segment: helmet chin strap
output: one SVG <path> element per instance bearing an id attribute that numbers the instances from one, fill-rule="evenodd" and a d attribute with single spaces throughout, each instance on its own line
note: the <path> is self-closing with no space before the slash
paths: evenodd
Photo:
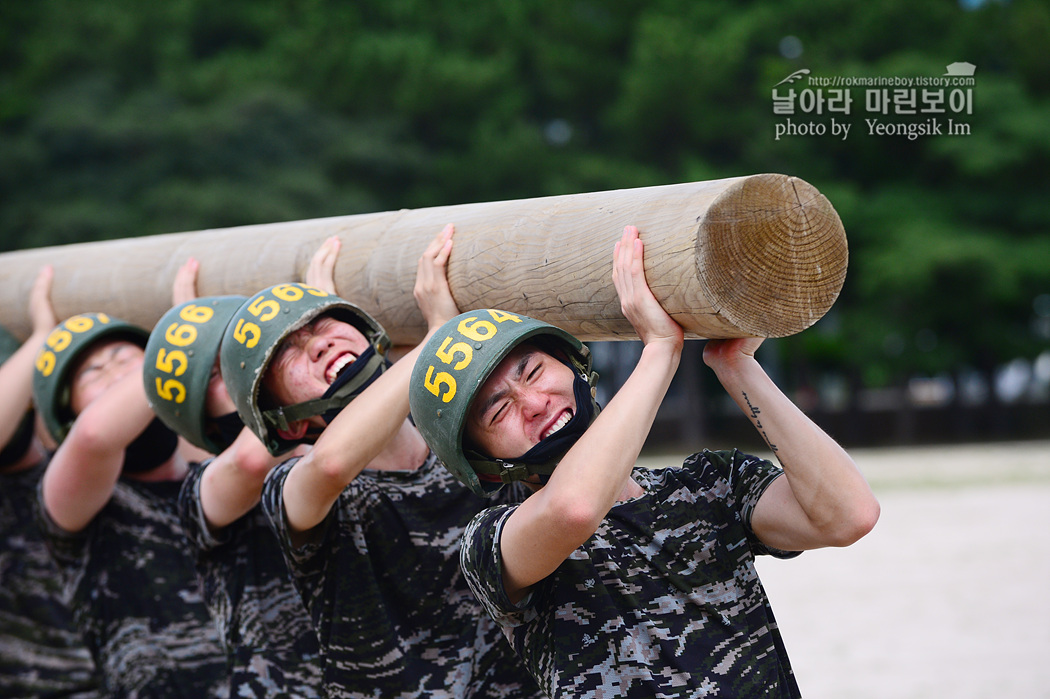
<path id="1" fill-rule="evenodd" d="M 573 389 L 577 408 L 575 413 L 566 425 L 553 434 L 541 440 L 520 457 L 509 459 L 493 459 L 474 452 L 465 455 L 484 486 L 497 486 L 517 480 L 525 480 L 534 475 L 539 476 L 540 482 L 545 484 L 561 459 L 583 434 L 601 411 L 594 399 L 592 383 L 597 377 L 580 372 L 575 375 Z M 569 364 L 576 372 L 580 367 Z"/>
<path id="2" fill-rule="evenodd" d="M 292 405 L 264 411 L 262 415 L 267 424 L 280 430 L 289 431 L 291 424 L 318 415 L 322 416 L 326 423 L 330 423 L 340 411 L 344 407 L 385 371 L 387 364 L 384 354 L 377 353 L 375 346 L 370 345 L 352 364 L 343 371 L 320 398 Z"/>
<path id="3" fill-rule="evenodd" d="M 155 417 L 144 430 L 126 447 L 122 474 L 140 474 L 153 470 L 166 462 L 174 455 L 178 445 L 178 435 L 164 424 L 159 417 Z"/>
<path id="4" fill-rule="evenodd" d="M 217 444 L 223 447 L 223 449 L 228 448 L 239 436 L 245 425 L 236 411 L 212 418 L 209 418 L 206 422 L 206 428 L 208 436 Z"/>

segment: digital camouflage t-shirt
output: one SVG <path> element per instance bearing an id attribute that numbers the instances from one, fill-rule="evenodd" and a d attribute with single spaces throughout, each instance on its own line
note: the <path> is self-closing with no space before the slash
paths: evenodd
<path id="1" fill-rule="evenodd" d="M 200 485 L 207 466 L 194 469 L 184 482 L 179 501 L 179 513 L 187 532 L 197 548 L 197 567 L 205 600 L 218 626 L 230 666 L 230 697 L 307 699 L 321 697 L 321 672 L 317 637 L 298 592 L 293 584 L 278 543 L 259 505 L 215 535 L 210 532 L 201 508 Z"/>
<path id="2" fill-rule="evenodd" d="M 535 684 L 491 620 L 469 590 L 459 570 L 459 545 L 466 522 L 493 502 L 477 496 L 461 484 L 431 455 L 419 469 L 408 471 L 363 471 L 344 489 L 326 521 L 310 533 L 310 544 L 294 547 L 280 495 L 295 459 L 272 470 L 263 490 L 263 504 L 286 553 L 294 577 L 320 636 L 325 689 L 331 699 L 354 697 L 468 699 L 472 697 L 512 698 L 541 696 Z M 525 495 L 524 487 L 509 488 L 501 501 L 520 501 Z"/>
<path id="3" fill-rule="evenodd" d="M 120 479 L 108 503 L 82 532 L 66 532 L 48 517 L 38 488 L 38 513 L 48 546 L 63 576 L 64 596 L 102 674 L 106 696 L 151 699 L 226 697 L 227 689 L 226 665 L 215 624 L 211 619 L 199 590 L 190 543 L 177 519 L 176 504 L 181 483 L 172 481 L 144 483 Z"/>
<path id="4" fill-rule="evenodd" d="M 515 607 L 504 594 L 499 547 L 501 529 L 515 506 L 498 506 L 479 515 L 467 527 L 461 563 L 471 586 L 550 697 L 601 699 L 616 697 L 800 697 L 775 619 L 754 567 L 755 554 L 798 555 L 765 548 L 750 530 L 750 516 L 762 492 L 782 472 L 770 462 L 735 452 L 705 452 L 689 457 L 681 468 L 651 470 L 636 468 L 632 475 L 647 494 L 613 507 L 594 535 Z"/>
<path id="5" fill-rule="evenodd" d="M 0 474 L 0 697 L 73 697 L 81 699 L 98 696 L 94 663 L 73 622 L 72 614 L 61 600 L 61 585 L 56 568 L 47 550 L 35 516 L 34 505 L 38 483 L 45 467 L 41 465 L 18 473 Z"/>

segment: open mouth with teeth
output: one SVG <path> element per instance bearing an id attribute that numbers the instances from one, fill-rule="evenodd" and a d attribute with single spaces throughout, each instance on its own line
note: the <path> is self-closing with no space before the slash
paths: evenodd
<path id="1" fill-rule="evenodd" d="M 358 357 L 352 353 L 347 353 L 337 357 L 327 369 L 325 375 L 325 379 L 329 385 L 333 384 L 343 371 L 344 372 Z"/>
<path id="2" fill-rule="evenodd" d="M 546 439 L 560 430 L 572 419 L 574 413 L 570 410 L 567 410 L 542 434 L 541 439 Z"/>

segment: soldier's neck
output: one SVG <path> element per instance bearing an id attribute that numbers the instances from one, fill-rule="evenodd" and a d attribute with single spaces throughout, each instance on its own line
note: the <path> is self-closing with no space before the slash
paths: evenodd
<path id="1" fill-rule="evenodd" d="M 397 470 L 415 470 L 421 466 L 429 453 L 429 449 L 419 432 L 407 418 L 396 434 L 386 446 L 368 465 L 369 469 L 390 471 Z"/>

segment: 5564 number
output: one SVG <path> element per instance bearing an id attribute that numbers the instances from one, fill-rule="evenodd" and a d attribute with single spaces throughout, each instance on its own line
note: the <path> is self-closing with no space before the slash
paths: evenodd
<path id="1" fill-rule="evenodd" d="M 491 321 L 474 316 L 463 318 L 457 325 L 457 332 L 465 338 L 479 342 L 484 342 L 493 338 L 499 331 L 497 323 L 511 322 L 520 323 L 521 319 L 513 314 L 493 309 L 487 309 Z M 448 335 L 434 352 L 436 358 L 453 371 L 461 371 L 471 364 L 474 356 L 474 348 L 466 342 Z M 427 369 L 424 379 L 424 386 L 434 395 L 447 404 L 455 397 L 457 389 L 456 378 L 448 371 L 439 371 L 432 363 Z"/>

